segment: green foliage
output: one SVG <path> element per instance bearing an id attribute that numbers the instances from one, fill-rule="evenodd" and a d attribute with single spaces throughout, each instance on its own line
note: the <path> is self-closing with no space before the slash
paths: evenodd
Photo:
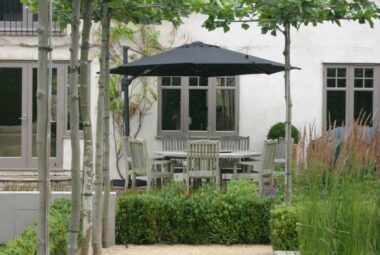
<path id="1" fill-rule="evenodd" d="M 70 215 L 71 201 L 67 198 L 60 198 L 54 200 L 51 205 L 50 209 L 49 224 L 49 246 L 51 255 L 65 255 L 66 253 L 68 227 L 69 223 Z M 7 243 L 5 248 L 0 253 L 2 255 L 31 255 L 36 254 L 36 231 L 34 226 L 26 229 L 20 236 L 15 238 Z"/>
<path id="2" fill-rule="evenodd" d="M 285 123 L 280 122 L 275 124 L 274 124 L 270 129 L 267 135 L 267 138 L 270 139 L 275 139 L 284 138 L 285 136 Z M 293 125 L 292 124 L 291 131 L 291 137 L 294 139 L 294 143 L 298 143 L 298 139 L 299 133 L 298 129 Z"/>
<path id="3" fill-rule="evenodd" d="M 117 243 L 156 243 L 161 242 L 195 244 L 226 244 L 265 243 L 269 242 L 269 213 L 272 202 L 260 198 L 257 192 L 257 187 L 251 182 L 245 180 L 241 181 L 231 181 L 228 191 L 224 194 L 219 193 L 212 184 L 196 192 L 192 196 L 187 195 L 179 184 L 173 184 L 161 191 L 147 194 L 128 194 L 118 199 L 118 208 L 116 218 L 116 229 Z"/>
<path id="4" fill-rule="evenodd" d="M 330 21 L 340 25 L 340 20 L 349 19 L 363 23 L 367 22 L 373 27 L 373 19 L 379 18 L 380 10 L 372 0 L 356 0 L 348 2 L 345 0 L 290 0 L 286 1 L 270 0 L 260 1 L 262 0 L 221 0 L 219 1 L 212 1 L 206 5 L 200 6 L 198 10 L 207 15 L 208 18 L 203 25 L 209 30 L 213 30 L 219 27 L 223 28 L 225 32 L 229 31 L 231 23 L 238 21 L 241 22 L 244 29 L 248 29 L 250 22 L 257 22 L 261 28 L 263 33 L 269 32 L 273 35 L 276 35 L 278 31 L 284 31 L 280 28 L 286 23 L 289 23 L 297 29 L 302 25 L 312 24 L 314 26 L 325 21 Z"/>
<path id="5" fill-rule="evenodd" d="M 301 254 L 380 254 L 380 220 L 379 216 L 380 204 L 380 183 L 374 179 L 374 176 L 362 175 L 358 174 L 358 171 L 353 172 L 349 171 L 341 172 L 332 171 L 311 165 L 302 176 L 301 190 L 303 194 L 301 195 L 298 208 L 300 208 L 299 218 L 300 224 L 299 231 Z"/>
<path id="6" fill-rule="evenodd" d="M 274 250 L 298 250 L 299 245 L 297 229 L 297 215 L 296 208 L 282 204 L 275 207 L 271 212 L 270 226 L 271 230 L 271 243 Z"/>

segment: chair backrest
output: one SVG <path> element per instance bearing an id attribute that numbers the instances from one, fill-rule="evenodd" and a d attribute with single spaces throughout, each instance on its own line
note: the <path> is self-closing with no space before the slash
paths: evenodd
<path id="1" fill-rule="evenodd" d="M 201 140 L 194 141 L 190 141 L 187 150 L 187 167 L 188 171 L 219 171 L 219 141 Z"/>
<path id="2" fill-rule="evenodd" d="M 250 141 L 249 136 L 245 137 L 241 136 L 226 136 L 221 138 L 221 149 L 224 150 L 249 150 L 249 143 Z"/>
<path id="3" fill-rule="evenodd" d="M 144 174 L 148 172 L 147 171 L 149 165 L 149 161 L 146 142 L 145 140 L 137 139 L 133 139 L 135 140 L 130 140 L 128 141 L 129 153 L 131 158 L 133 171 L 140 174 Z"/>
<path id="4" fill-rule="evenodd" d="M 179 135 L 164 135 L 162 139 L 162 149 L 168 151 L 183 151 L 187 149 L 187 142 L 189 139 L 188 137 Z"/>
<path id="5" fill-rule="evenodd" d="M 277 139 L 273 139 L 275 140 L 268 140 L 264 141 L 264 145 L 263 150 L 261 165 L 262 173 L 267 174 L 273 172 L 274 168 L 274 161 L 276 154 L 277 146 L 278 142 Z"/>

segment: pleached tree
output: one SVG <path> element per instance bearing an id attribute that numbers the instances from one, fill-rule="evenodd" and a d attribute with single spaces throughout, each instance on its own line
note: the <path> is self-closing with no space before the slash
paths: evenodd
<path id="1" fill-rule="evenodd" d="M 45 255 L 49 253 L 48 246 L 49 237 L 48 224 L 50 193 L 49 164 L 50 127 L 49 108 L 49 80 L 52 77 L 49 77 L 48 62 L 48 54 L 51 50 L 51 46 L 49 43 L 49 0 L 40 0 L 38 4 L 38 47 L 37 90 L 36 94 L 37 104 L 37 135 L 36 140 L 37 150 L 38 168 L 39 190 L 39 204 L 37 226 L 37 255 Z"/>
<path id="2" fill-rule="evenodd" d="M 208 29 L 213 30 L 221 26 L 225 32 L 229 31 L 231 24 L 237 22 L 241 23 L 243 29 L 248 29 L 251 23 L 257 23 L 261 30 L 264 34 L 269 32 L 276 37 L 278 31 L 284 35 L 284 45 L 285 73 L 284 77 L 285 83 L 285 102 L 286 108 L 285 125 L 286 155 L 285 170 L 286 178 L 285 199 L 287 203 L 291 203 L 292 183 L 291 176 L 292 172 L 291 165 L 291 135 L 292 107 L 290 77 L 291 65 L 290 56 L 291 58 L 291 27 L 297 30 L 303 25 L 311 24 L 314 26 L 321 23 L 329 21 L 340 25 L 342 20 L 352 20 L 373 25 L 373 19 L 379 18 L 379 9 L 373 1 L 367 0 L 355 0 L 351 1 L 341 0 L 286 0 L 282 1 L 276 0 L 222 0 L 218 1 L 212 1 L 207 4 L 200 5 L 197 10 L 209 16 L 203 25 Z"/>
<path id="3" fill-rule="evenodd" d="M 78 57 L 79 53 L 79 42 L 80 32 L 79 28 L 80 22 L 80 0 L 73 0 L 72 5 L 71 39 L 70 54 L 69 81 L 69 94 L 70 102 L 69 106 L 70 110 L 70 127 L 71 149 L 71 173 L 72 181 L 71 204 L 71 214 L 68 232 L 68 241 L 67 254 L 72 255 L 76 254 L 78 247 L 78 237 L 80 222 L 81 193 L 80 170 L 80 156 L 79 133 L 79 102 L 78 87 L 79 65 Z"/>

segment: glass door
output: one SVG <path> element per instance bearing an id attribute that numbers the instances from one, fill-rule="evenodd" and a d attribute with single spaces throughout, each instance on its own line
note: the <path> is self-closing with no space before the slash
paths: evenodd
<path id="1" fill-rule="evenodd" d="M 25 168 L 27 163 L 26 158 L 27 153 L 26 149 L 27 137 L 27 128 L 28 122 L 26 108 L 27 106 L 25 101 L 26 95 L 26 69 L 24 65 L 16 63 L 0 63 L 0 168 Z"/>
<path id="2" fill-rule="evenodd" d="M 54 64 L 52 71 L 51 105 L 50 124 L 51 128 L 50 143 L 50 168 L 60 168 L 63 162 L 62 141 L 62 136 L 64 124 L 63 125 L 64 111 L 63 98 L 64 86 L 65 82 L 64 75 L 64 65 Z M 34 64 L 29 66 L 28 71 L 28 80 L 32 82 L 28 88 L 28 95 L 29 99 L 28 108 L 28 116 L 30 116 L 30 124 L 28 127 L 28 139 L 29 143 L 28 148 L 28 165 L 33 168 L 37 167 L 37 148 L 36 144 L 37 126 L 37 102 L 36 98 L 37 88 L 37 66 Z"/>
<path id="3" fill-rule="evenodd" d="M 36 136 L 37 130 L 37 103 L 36 99 L 37 85 L 37 62 L 9 62 L 0 62 L 0 168 L 5 169 L 27 169 L 25 168 L 37 169 L 37 164 Z M 64 87 L 66 83 L 65 72 L 66 64 L 53 64 L 53 75 L 51 105 L 51 121 L 50 168 L 61 168 L 63 164 L 63 138 L 62 140 L 64 125 Z"/>

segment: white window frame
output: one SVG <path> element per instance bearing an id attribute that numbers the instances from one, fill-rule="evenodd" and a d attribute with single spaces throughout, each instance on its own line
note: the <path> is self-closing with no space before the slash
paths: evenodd
<path id="1" fill-rule="evenodd" d="M 158 79 L 158 101 L 157 136 L 160 137 L 166 135 L 177 135 L 182 134 L 194 137 L 204 137 L 217 138 L 223 136 L 235 136 L 239 134 L 239 114 L 240 98 L 239 94 L 240 90 L 239 77 L 235 76 L 235 87 L 223 87 L 223 89 L 231 89 L 235 90 L 235 129 L 232 131 L 216 131 L 216 91 L 217 87 L 216 84 L 217 77 L 208 78 L 208 124 L 209 130 L 205 131 L 189 131 L 189 122 L 188 118 L 189 112 L 189 91 L 192 89 L 207 89 L 204 87 L 193 87 L 189 86 L 189 77 L 181 77 L 181 86 L 169 88 L 165 86 L 165 89 L 180 89 L 181 101 L 181 126 L 180 130 L 162 130 L 162 79 Z"/>
<path id="2" fill-rule="evenodd" d="M 357 63 L 353 64 L 351 63 L 347 64 L 343 63 L 324 63 L 323 66 L 323 115 L 322 113 L 323 120 L 322 122 L 323 130 L 327 130 L 329 127 L 329 123 L 327 123 L 327 91 L 331 90 L 340 91 L 346 91 L 346 103 L 345 110 L 346 114 L 345 119 L 345 126 L 352 126 L 354 123 L 354 91 L 373 91 L 373 126 L 379 126 L 380 122 L 380 114 L 379 110 L 380 96 L 380 64 L 363 64 Z M 354 74 L 355 68 L 372 68 L 374 73 L 373 76 L 373 88 L 354 88 Z M 346 68 L 346 88 L 331 88 L 327 87 L 327 68 Z"/>

